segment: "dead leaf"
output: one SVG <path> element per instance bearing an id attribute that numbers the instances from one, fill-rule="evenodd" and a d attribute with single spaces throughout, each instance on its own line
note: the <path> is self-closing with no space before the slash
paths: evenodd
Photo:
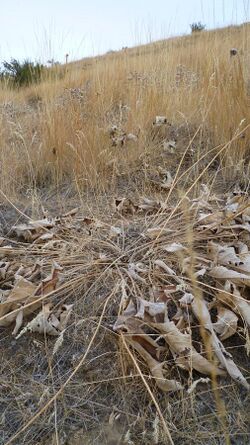
<path id="1" fill-rule="evenodd" d="M 123 198 L 115 198 L 114 204 L 115 208 L 116 211 L 122 214 L 133 214 L 138 210 L 138 206 L 135 205 L 131 199 L 125 197 Z"/>
<path id="2" fill-rule="evenodd" d="M 166 392 L 174 391 L 178 391 L 183 389 L 182 385 L 178 382 L 174 380 L 168 380 L 164 378 L 163 371 L 163 363 L 161 363 L 155 359 L 136 341 L 126 337 L 126 343 L 136 350 L 143 359 L 147 365 L 151 373 L 155 380 L 156 385 L 163 391 Z"/>
<path id="3" fill-rule="evenodd" d="M 229 281 L 226 281 L 224 288 L 217 293 L 217 297 L 219 301 L 226 305 L 237 314 L 244 320 L 248 327 L 250 327 L 250 302 L 242 297 L 239 290 L 235 284 Z"/>
<path id="4" fill-rule="evenodd" d="M 57 308 L 52 305 L 51 303 L 47 303 L 35 318 L 26 325 L 16 338 L 18 339 L 27 332 L 35 332 L 46 335 L 59 336 L 65 328 L 69 319 L 72 309 L 73 305 L 67 305 L 63 304 Z"/>
<path id="5" fill-rule="evenodd" d="M 165 247 L 164 246 L 164 250 L 170 253 L 174 253 L 184 251 L 187 249 L 180 243 L 173 243 L 169 245 Z"/>
<path id="6" fill-rule="evenodd" d="M 250 286 L 250 275 L 238 272 L 227 268 L 223 266 L 218 266 L 211 268 L 209 272 L 208 272 L 210 276 L 214 278 L 219 279 L 226 281 L 228 280 L 233 282 L 242 286 Z"/>
<path id="7" fill-rule="evenodd" d="M 244 251 L 237 255 L 234 246 L 222 246 L 218 244 L 211 241 L 208 244 L 208 252 L 211 258 L 218 264 L 222 265 L 231 266 L 241 272 L 250 274 L 250 253 L 245 251 L 246 245 L 244 245 Z"/>
<path id="8" fill-rule="evenodd" d="M 223 375 L 224 371 L 218 368 L 215 364 L 211 363 L 204 357 L 196 351 L 192 344 L 191 335 L 186 333 L 181 333 L 174 323 L 175 322 L 165 319 L 164 323 L 154 323 L 153 326 L 160 332 L 174 354 L 177 354 L 176 360 L 177 364 L 183 366 L 190 371 L 193 368 L 203 374 L 212 375 Z"/>
<path id="9" fill-rule="evenodd" d="M 213 324 L 213 327 L 215 331 L 219 336 L 221 340 L 222 341 L 230 337 L 236 333 L 237 329 L 238 317 L 229 309 L 221 305 L 220 304 L 217 308 L 217 322 Z"/>
<path id="10" fill-rule="evenodd" d="M 148 212 L 152 212 L 161 210 L 165 210 L 165 206 L 163 202 L 162 204 L 161 202 L 143 197 L 142 200 L 139 205 L 139 209 L 144 210 Z"/>
<path id="11" fill-rule="evenodd" d="M 39 303 L 35 303 L 38 297 L 34 296 L 37 286 L 32 283 L 19 275 L 15 282 L 15 284 L 12 290 L 5 294 L 5 298 L 0 304 L 0 326 L 7 326 L 16 320 L 16 326 L 14 330 L 15 334 L 20 328 L 22 323 L 23 317 L 28 315 L 36 310 L 40 305 Z M 22 308 L 25 304 L 33 302 L 32 306 L 28 307 L 24 309 Z M 18 310 L 18 312 L 12 312 Z"/>
<path id="12" fill-rule="evenodd" d="M 50 219 L 46 218 L 45 219 L 34 221 L 30 220 L 29 223 L 25 223 L 17 225 L 12 227 L 12 232 L 19 238 L 23 239 L 28 242 L 32 242 L 50 229 L 54 227 L 55 227 L 56 223 L 54 219 L 48 220 Z"/>
<path id="13" fill-rule="evenodd" d="M 185 294 L 180 301 L 180 305 L 190 305 L 195 316 L 199 320 L 200 324 L 206 331 L 209 335 L 211 346 L 213 352 L 218 358 L 221 364 L 227 371 L 232 378 L 239 383 L 241 383 L 245 388 L 249 390 L 250 386 L 232 359 L 232 355 L 226 350 L 220 340 L 218 339 L 214 330 L 209 311 L 205 302 L 202 297 L 196 297 L 191 294 Z"/>

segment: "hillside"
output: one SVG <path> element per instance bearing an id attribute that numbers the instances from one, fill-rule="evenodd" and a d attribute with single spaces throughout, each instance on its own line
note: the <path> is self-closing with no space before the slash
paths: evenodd
<path id="1" fill-rule="evenodd" d="M 2 82 L 0 92 L 0 322 L 1 377 L 0 444 L 63 445 L 99 444 L 116 445 L 165 444 L 190 445 L 248 444 L 249 382 L 250 270 L 250 199 L 249 195 L 250 125 L 250 24 L 246 24 L 160 41 L 54 67 L 47 71 L 41 83 L 18 89 Z"/>

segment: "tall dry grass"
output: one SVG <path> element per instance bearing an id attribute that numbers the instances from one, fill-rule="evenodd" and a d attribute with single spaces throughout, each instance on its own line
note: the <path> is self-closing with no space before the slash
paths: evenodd
<path id="1" fill-rule="evenodd" d="M 5 193 L 11 194 L 30 188 L 60 184 L 68 179 L 76 188 L 103 183 L 116 175 L 118 162 L 123 161 L 130 171 L 143 153 L 154 149 L 155 143 L 152 136 L 152 123 L 156 115 L 165 115 L 174 126 L 185 124 L 188 128 L 199 128 L 200 140 L 207 138 L 207 149 L 224 144 L 234 138 L 221 158 L 223 168 L 231 165 L 234 170 L 236 164 L 241 168 L 248 155 L 249 130 L 241 132 L 250 122 L 249 93 L 250 67 L 249 52 L 249 24 L 166 40 L 54 68 L 42 83 L 17 91 L 2 85 L 0 92 L 1 107 L 0 170 L 0 188 Z M 107 128 L 116 123 L 124 132 L 138 134 L 138 142 L 124 147 L 112 147 Z M 239 50 L 237 56 L 230 58 L 230 50 L 233 46 Z M 81 88 L 81 92 L 74 94 L 66 89 Z M 199 147 L 194 155 L 194 162 L 201 154 Z"/>

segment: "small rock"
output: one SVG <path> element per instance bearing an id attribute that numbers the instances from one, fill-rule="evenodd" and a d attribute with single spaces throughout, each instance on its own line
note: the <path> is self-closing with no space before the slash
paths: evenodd
<path id="1" fill-rule="evenodd" d="M 238 50 L 235 48 L 231 48 L 230 51 L 230 56 L 232 57 L 237 55 L 238 54 Z"/>

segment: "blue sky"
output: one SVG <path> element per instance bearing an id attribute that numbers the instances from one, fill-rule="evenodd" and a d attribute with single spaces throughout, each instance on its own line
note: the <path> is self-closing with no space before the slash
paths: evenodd
<path id="1" fill-rule="evenodd" d="M 124 46 L 130 46 L 173 35 L 184 34 L 190 31 L 189 24 L 196 21 L 200 21 L 206 24 L 208 28 L 245 22 L 249 20 L 250 0 L 8 0 L 0 0 L 1 25 L 0 30 L 0 61 L 12 58 L 22 59 L 27 58 L 45 61 L 52 57 L 62 62 L 65 54 L 69 52 L 69 60 L 80 58 L 105 52 L 111 49 L 118 49 Z"/>

